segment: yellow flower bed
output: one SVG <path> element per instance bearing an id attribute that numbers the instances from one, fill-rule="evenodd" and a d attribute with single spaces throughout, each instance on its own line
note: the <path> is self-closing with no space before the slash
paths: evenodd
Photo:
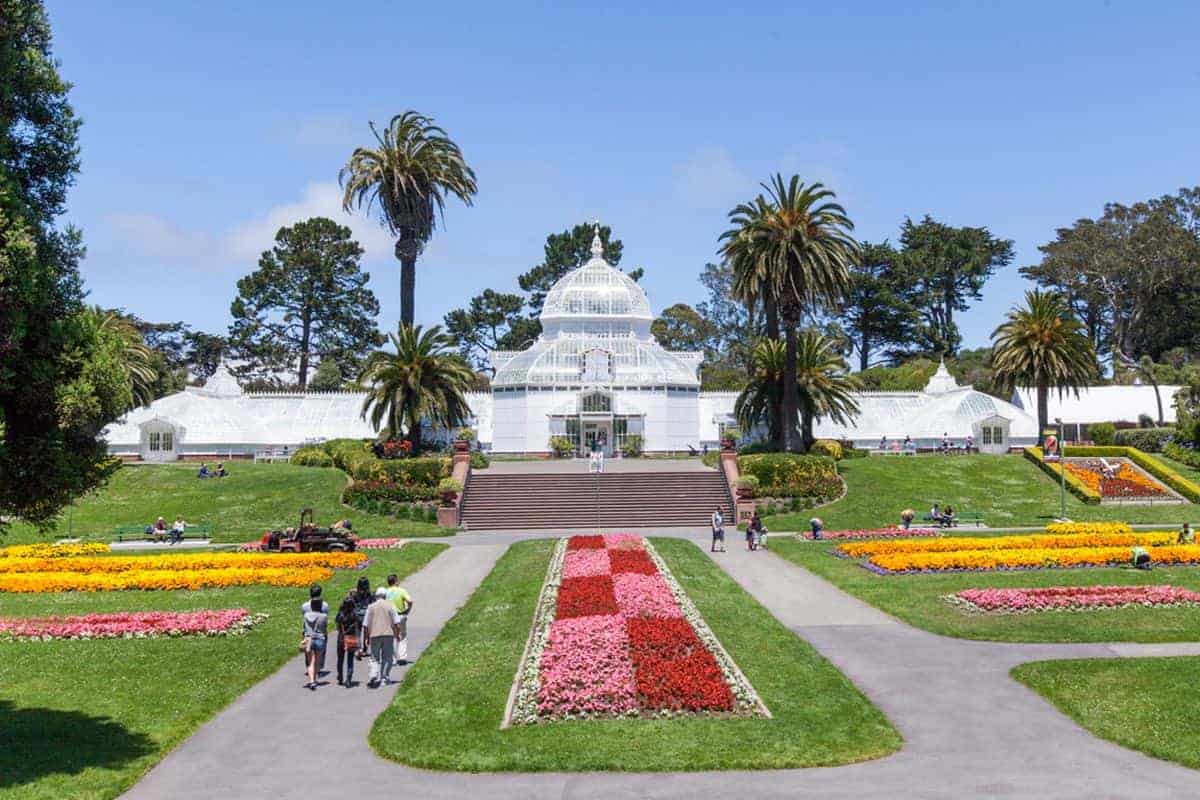
<path id="1" fill-rule="evenodd" d="M 359 552 L 350 553 L 330 552 L 293 554 L 227 553 L 185 554 L 109 557 L 37 558 L 18 558 L 0 559 L 0 573 L 45 573 L 49 572 L 110 573 L 133 571 L 198 571 L 228 569 L 239 569 L 243 570 L 318 567 L 340 569 L 356 567 L 368 560 L 366 554 Z"/>
<path id="2" fill-rule="evenodd" d="M 1067 522 L 1063 523 L 1052 523 L 1045 525 L 1046 533 L 1059 535 L 1076 534 L 1119 533 L 1132 533 L 1132 528 L 1128 523 L 1122 522 Z"/>
<path id="3" fill-rule="evenodd" d="M 1099 566 L 1129 562 L 1132 556 L 1130 547 L 1080 547 L 1074 548 L 1013 549 L 1009 550 L 964 550 L 949 552 L 905 553 L 881 554 L 870 557 L 869 562 L 877 568 L 893 572 L 915 570 L 939 571 L 946 570 L 991 570 L 1007 568 Z M 1158 546 L 1148 551 L 1152 562 L 1164 564 L 1200 564 L 1200 545 Z"/>
<path id="4" fill-rule="evenodd" d="M 1010 550 L 1053 549 L 1135 545 L 1154 547 L 1175 543 L 1177 535 L 1171 532 L 1123 533 L 1099 533 L 1058 534 L 986 537 L 953 537 L 937 539 L 911 539 L 852 542 L 837 546 L 841 552 L 853 558 L 888 554 Z"/>
<path id="5" fill-rule="evenodd" d="M 92 541 L 91 543 L 74 543 L 58 544 L 42 543 L 26 545 L 16 545 L 0 549 L 0 558 L 62 558 L 92 555 L 110 552 L 109 544 Z"/>
<path id="6" fill-rule="evenodd" d="M 163 590 L 183 590 L 254 585 L 262 585 L 300 587 L 330 578 L 334 574 L 332 569 L 320 566 L 299 566 L 293 567 L 203 569 L 197 570 L 130 570 L 122 572 L 35 572 L 0 574 L 0 592 L 23 592 L 34 593 L 76 591 Z"/>

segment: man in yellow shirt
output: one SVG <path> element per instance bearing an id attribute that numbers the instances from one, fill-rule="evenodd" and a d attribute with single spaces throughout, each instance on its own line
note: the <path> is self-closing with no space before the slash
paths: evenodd
<path id="1" fill-rule="evenodd" d="M 390 574 L 387 578 L 386 596 L 393 604 L 399 617 L 399 622 L 396 627 L 397 633 L 394 648 L 395 663 L 403 665 L 407 663 L 407 623 L 408 615 L 413 606 L 412 596 L 398 584 L 398 575 Z"/>

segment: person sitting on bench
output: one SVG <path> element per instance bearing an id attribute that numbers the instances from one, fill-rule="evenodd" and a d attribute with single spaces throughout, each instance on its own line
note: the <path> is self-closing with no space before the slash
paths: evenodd
<path id="1" fill-rule="evenodd" d="M 943 527 L 951 527 L 955 525 L 956 521 L 954 517 L 954 511 L 951 506 L 947 505 L 942 514 L 940 522 Z"/>
<path id="2" fill-rule="evenodd" d="M 168 541 L 171 546 L 183 540 L 186 528 L 186 523 L 181 516 L 178 515 L 171 528 Z"/>
<path id="3" fill-rule="evenodd" d="M 152 537 L 153 541 L 164 541 L 167 537 L 167 526 L 164 518 L 160 516 L 157 519 L 153 527 L 153 532 Z"/>

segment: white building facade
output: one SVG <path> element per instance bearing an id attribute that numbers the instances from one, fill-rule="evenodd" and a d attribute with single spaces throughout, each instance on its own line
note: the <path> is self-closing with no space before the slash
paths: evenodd
<path id="1" fill-rule="evenodd" d="M 471 421 L 483 449 L 499 453 L 549 453 L 551 436 L 567 437 L 580 454 L 599 447 L 612 456 L 630 436 L 641 436 L 645 451 L 682 453 L 718 445 L 724 427 L 733 423 L 735 392 L 701 392 L 699 376 L 702 353 L 666 351 L 649 332 L 653 316 L 645 291 L 627 275 L 605 262 L 599 236 L 593 239 L 591 260 L 561 278 L 549 292 L 540 318 L 544 332 L 525 350 L 491 353 L 495 373 L 490 393 L 470 393 Z M 224 365 L 201 387 L 192 387 L 131 412 L 105 432 L 112 454 L 150 461 L 213 457 L 238 457 L 333 438 L 371 438 L 377 434 L 362 417 L 362 392 L 244 393 Z M 1001 452 L 1038 442 L 1036 420 L 1022 408 L 956 383 L 943 364 L 921 392 L 866 392 L 855 395 L 861 411 L 851 427 L 818 420 L 814 434 L 874 449 L 909 437 L 918 448 L 937 448 L 945 438 L 961 445 L 969 436 L 982 451 Z"/>

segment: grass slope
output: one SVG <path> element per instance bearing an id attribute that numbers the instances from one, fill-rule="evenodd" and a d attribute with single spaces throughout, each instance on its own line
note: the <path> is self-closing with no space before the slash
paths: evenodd
<path id="1" fill-rule="evenodd" d="M 134 610 L 185 610 L 243 607 L 272 617 L 241 637 L 0 643 L 0 771 L 0 798 L 109 798 L 118 795 L 219 710 L 295 656 L 299 633 L 299 606 L 308 596 L 303 588 L 245 587 L 201 591 L 32 594 L 0 594 L 0 616 L 26 616 Z M 417 571 L 447 546 L 433 543 L 412 543 L 397 551 L 379 551 L 365 573 L 376 585 L 390 572 L 407 575 Z M 325 586 L 327 598 L 339 600 L 362 573 L 340 570 Z"/>
<path id="2" fill-rule="evenodd" d="M 965 588 L 1085 585 L 1170 584 L 1200 591 L 1200 571 L 1193 567 L 1157 568 L 1150 572 L 1127 568 L 1033 570 L 1013 572 L 972 572 L 881 576 L 868 571 L 855 561 L 830 556 L 834 543 L 812 543 L 780 538 L 769 543 L 773 552 L 815 573 L 874 606 L 913 625 L 940 634 L 971 639 L 1030 642 L 1088 642 L 1113 641 L 1162 642 L 1200 640 L 1200 616 L 1191 608 L 1152 609 L 1143 607 L 1079 612 L 1048 612 L 1015 615 L 963 614 L 940 598 Z"/>
<path id="3" fill-rule="evenodd" d="M 525 643 L 553 542 L 544 540 L 514 544 L 471 598 L 408 673 L 391 707 L 377 720 L 369 739 L 382 756 L 420 767 L 467 771 L 574 771 L 597 770 L 658 771 L 783 768 L 843 764 L 883 756 L 898 749 L 901 739 L 880 712 L 838 671 L 770 615 L 691 542 L 656 538 L 655 544 L 714 631 L 773 712 L 774 719 L 717 719 L 572 721 L 499 730 L 507 699 Z"/>
<path id="4" fill-rule="evenodd" d="M 840 461 L 838 467 L 847 484 L 847 497 L 815 512 L 831 530 L 875 527 L 899 523 L 899 513 L 909 506 L 923 515 L 936 502 L 963 511 L 981 511 L 988 527 L 1043 525 L 1060 515 L 1060 491 L 1058 483 L 1019 455 L 979 455 L 965 456 L 878 456 Z M 1068 492 L 1066 496 L 1067 517 L 1076 520 L 1118 520 L 1134 523 L 1180 522 L 1200 518 L 1200 512 L 1195 505 L 1146 505 L 1087 506 Z M 767 517 L 767 527 L 777 530 L 805 530 L 813 511 Z"/>
<path id="5" fill-rule="evenodd" d="M 1038 662 L 1022 665 L 1013 670 L 1012 676 L 1036 691 L 1090 732 L 1102 738 L 1157 758 L 1200 769 L 1200 731 L 1195 722 L 1195 709 L 1200 706 L 1200 686 L 1194 678 L 1200 669 L 1200 657 L 1065 660 Z"/>
<path id="6" fill-rule="evenodd" d="M 341 505 L 340 498 L 347 479 L 344 473 L 334 468 L 312 468 L 281 464 L 258 464 L 234 462 L 229 465 L 230 476 L 222 479 L 197 480 L 195 464 L 128 466 L 119 469 L 106 486 L 79 500 L 60 520 L 57 536 L 81 536 L 87 539 L 108 540 L 115 528 L 131 525 L 146 526 L 162 515 L 170 524 L 179 513 L 190 523 L 211 523 L 214 527 L 214 542 L 241 542 L 260 538 L 264 530 L 296 524 L 302 507 L 313 507 L 317 523 L 325 526 L 342 517 L 351 518 L 360 537 L 437 536 L 449 533 L 435 525 L 370 514 Z M 0 540 L 1 545 L 43 540 L 31 526 L 14 524 L 9 534 Z"/>

